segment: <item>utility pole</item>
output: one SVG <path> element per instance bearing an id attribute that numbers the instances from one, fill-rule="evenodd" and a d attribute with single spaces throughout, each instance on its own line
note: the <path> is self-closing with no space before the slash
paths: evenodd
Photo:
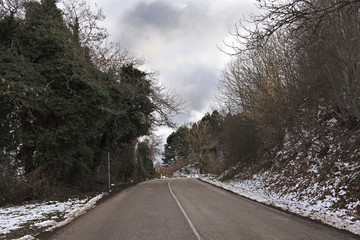
<path id="1" fill-rule="evenodd" d="M 109 192 L 111 192 L 111 187 L 110 172 L 110 151 L 108 151 L 108 182 Z"/>

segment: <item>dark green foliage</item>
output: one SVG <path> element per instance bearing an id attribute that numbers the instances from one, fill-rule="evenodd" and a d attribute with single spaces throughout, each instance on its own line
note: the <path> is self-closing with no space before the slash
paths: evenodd
<path id="1" fill-rule="evenodd" d="M 186 126 L 182 126 L 168 136 L 164 149 L 164 157 L 162 160 L 164 165 L 169 166 L 174 163 L 178 160 L 184 160 L 189 161 L 190 153 L 190 151 L 188 145 L 186 141 L 186 137 L 189 132 L 189 130 Z"/>
<path id="2" fill-rule="evenodd" d="M 115 152 L 111 151 L 110 150 L 111 168 L 111 182 L 114 183 L 124 182 L 131 181 L 133 178 L 135 168 L 136 160 L 134 148 L 135 148 L 135 141 L 131 143 L 123 143 L 116 147 Z M 108 182 L 108 152 L 104 152 L 101 156 L 97 157 L 97 159 L 101 159 L 95 173 L 95 182 L 100 185 L 107 186 Z"/>
<path id="3" fill-rule="evenodd" d="M 152 123 L 152 113 L 156 109 L 150 97 L 152 90 L 151 81 L 147 79 L 147 74 L 139 70 L 131 64 L 119 65 L 120 79 L 114 79 L 109 75 L 100 71 L 91 61 L 87 48 L 80 45 L 77 29 L 78 25 L 69 30 L 63 21 L 61 9 L 56 8 L 56 0 L 44 0 L 39 3 L 30 1 L 25 4 L 25 18 L 17 17 L 10 13 L 0 17 L 0 135 L 0 166 L 5 175 L 16 177 L 14 173 L 20 169 L 24 172 L 19 177 L 26 177 L 30 185 L 36 186 L 32 190 L 40 192 L 51 186 L 59 185 L 78 186 L 91 183 L 102 168 L 104 154 L 108 151 L 115 153 L 114 171 L 123 180 L 130 179 L 135 163 L 133 158 L 126 158 L 134 149 L 133 141 L 140 136 L 149 134 Z M 143 153 L 144 177 L 153 176 L 152 167 Z"/>
<path id="4" fill-rule="evenodd" d="M 146 179 L 154 177 L 156 173 L 153 165 L 153 161 L 151 158 L 150 148 L 146 142 L 139 142 L 137 146 L 137 165 L 138 171 L 141 177 Z"/>

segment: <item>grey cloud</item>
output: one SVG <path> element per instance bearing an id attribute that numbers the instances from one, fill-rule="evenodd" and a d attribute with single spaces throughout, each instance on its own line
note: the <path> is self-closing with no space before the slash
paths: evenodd
<path id="1" fill-rule="evenodd" d="M 181 11 L 175 7 L 166 2 L 160 1 L 148 3 L 142 2 L 138 3 L 132 10 L 126 13 L 124 20 L 135 27 L 151 26 L 159 29 L 164 30 L 175 28 L 180 25 Z"/>
<path id="2" fill-rule="evenodd" d="M 176 90 L 184 97 L 186 102 L 185 104 L 187 109 L 191 109 L 197 111 L 202 111 L 205 105 L 209 102 L 213 100 L 214 96 L 214 88 L 215 82 L 218 76 L 216 71 L 206 66 L 199 65 L 195 66 L 187 65 L 189 66 L 182 66 L 183 72 L 179 74 L 179 78 L 180 82 Z"/>
<path id="3" fill-rule="evenodd" d="M 248 7 L 252 0 L 241 1 L 235 0 L 145 0 L 123 0 L 129 3 L 129 7 L 122 9 L 122 14 L 117 15 L 114 34 L 117 40 L 136 54 L 144 58 L 149 67 L 159 71 L 162 82 L 170 88 L 176 90 L 185 101 L 184 114 L 176 117 L 178 123 L 193 121 L 194 116 L 211 110 L 210 106 L 214 106 L 216 90 L 216 82 L 219 76 L 219 72 L 229 57 L 217 50 L 217 46 L 222 47 L 222 41 L 227 37 L 237 21 Z"/>

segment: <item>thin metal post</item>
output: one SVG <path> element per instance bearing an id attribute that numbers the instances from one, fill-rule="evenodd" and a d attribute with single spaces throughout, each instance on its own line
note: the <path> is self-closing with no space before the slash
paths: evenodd
<path id="1" fill-rule="evenodd" d="M 110 153 L 108 150 L 108 182 L 109 192 L 111 192 L 111 188 L 110 175 Z"/>

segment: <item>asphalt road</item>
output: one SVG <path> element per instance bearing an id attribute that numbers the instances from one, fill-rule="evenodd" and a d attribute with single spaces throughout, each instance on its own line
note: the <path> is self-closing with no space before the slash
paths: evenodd
<path id="1" fill-rule="evenodd" d="M 142 183 L 127 189 L 104 202 L 91 211 L 76 220 L 68 226 L 55 233 L 52 240 L 121 240 L 145 239 L 150 240 L 174 240 L 179 239 L 188 240 L 225 239 L 248 240 L 273 239 L 279 240 L 284 239 L 288 240 L 305 239 L 318 240 L 322 239 L 331 240 L 339 239 L 344 240 L 359 240 L 360 237 L 324 225 L 313 221 L 309 220 L 254 202 L 195 179 L 168 179 L 166 180 L 155 180 Z"/>

